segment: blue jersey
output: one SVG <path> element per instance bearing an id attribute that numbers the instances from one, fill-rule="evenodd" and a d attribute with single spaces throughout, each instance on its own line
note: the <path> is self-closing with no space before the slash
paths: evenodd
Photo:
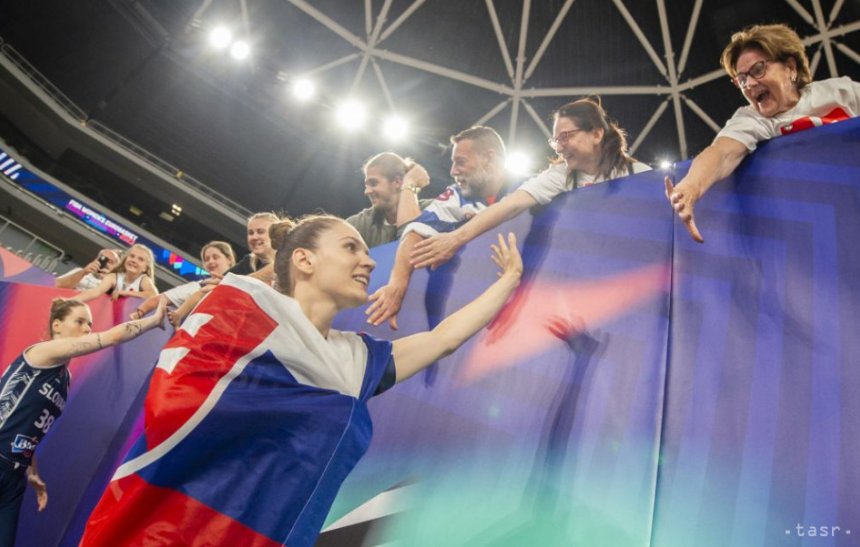
<path id="1" fill-rule="evenodd" d="M 29 466 L 36 447 L 64 409 L 70 381 L 70 374 L 66 363 L 49 368 L 37 368 L 30 365 L 22 353 L 9 367 L 0 378 L 0 457 L 23 466 Z"/>
<path id="2" fill-rule="evenodd" d="M 457 183 L 449 186 L 423 210 L 420 216 L 406 226 L 400 238 L 411 232 L 415 232 L 425 238 L 434 236 L 440 233 L 450 232 L 458 228 L 478 213 L 500 200 L 514 189 L 514 184 L 506 184 L 496 195 L 485 198 L 465 197 Z"/>

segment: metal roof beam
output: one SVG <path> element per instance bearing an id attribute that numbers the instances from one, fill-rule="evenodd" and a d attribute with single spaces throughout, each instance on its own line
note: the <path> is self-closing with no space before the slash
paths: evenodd
<path id="1" fill-rule="evenodd" d="M 380 36 L 377 42 L 377 45 L 386 39 L 410 17 L 426 0 L 415 0 L 392 24 L 388 26 L 384 32 Z"/>
<path id="2" fill-rule="evenodd" d="M 488 80 L 459 71 L 424 61 L 419 60 L 408 56 L 381 49 L 374 49 L 372 54 L 378 58 L 448 78 L 502 94 L 509 95 L 513 95 L 514 90 L 509 86 Z"/>
<path id="3" fill-rule="evenodd" d="M 507 72 L 509 78 L 514 79 L 514 70 L 511 58 L 508 49 L 498 18 L 493 2 L 493 0 L 486 0 L 486 5 L 490 19 L 502 56 Z"/>
<path id="4" fill-rule="evenodd" d="M 647 53 L 661 74 L 668 79 L 668 74 L 666 68 L 638 25 L 621 0 L 613 0 L 613 2 Z"/>
<path id="5" fill-rule="evenodd" d="M 563 5 L 546 34 L 543 40 L 526 70 L 523 80 L 527 81 L 536 69 L 551 41 L 554 37 L 558 30 L 562 21 L 563 21 L 575 0 L 566 0 L 565 4 Z"/>
<path id="6" fill-rule="evenodd" d="M 661 102 L 631 146 L 630 149 L 630 153 L 632 156 L 653 128 L 668 106 L 670 98 L 667 98 Z"/>

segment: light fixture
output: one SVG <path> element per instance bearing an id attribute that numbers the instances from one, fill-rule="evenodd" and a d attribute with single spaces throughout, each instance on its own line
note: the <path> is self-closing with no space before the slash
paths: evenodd
<path id="1" fill-rule="evenodd" d="M 344 129 L 351 131 L 357 130 L 364 126 L 367 118 L 367 112 L 365 106 L 355 99 L 347 99 L 338 106 L 335 113 L 337 123 Z"/>
<path id="2" fill-rule="evenodd" d="M 673 166 L 673 162 L 669 160 L 663 159 L 665 160 L 660 160 L 659 164 L 659 168 L 662 170 L 670 170 Z"/>
<path id="3" fill-rule="evenodd" d="M 209 35 L 209 42 L 212 47 L 219 50 L 222 50 L 228 47 L 232 41 L 232 32 L 226 27 L 222 26 L 218 26 L 211 31 Z"/>
<path id="4" fill-rule="evenodd" d="M 408 136 L 409 132 L 408 122 L 403 118 L 397 115 L 391 115 L 384 121 L 382 130 L 385 137 L 392 141 L 402 141 Z"/>
<path id="5" fill-rule="evenodd" d="M 315 95 L 316 89 L 314 82 L 306 78 L 301 78 L 293 82 L 292 87 L 292 93 L 293 97 L 300 101 L 306 101 L 310 99 Z"/>
<path id="6" fill-rule="evenodd" d="M 234 59 L 239 60 L 243 60 L 247 58 L 250 54 L 250 47 L 248 43 L 241 40 L 237 40 L 231 45 L 230 50 L 230 54 Z"/>
<path id="7" fill-rule="evenodd" d="M 524 151 L 511 151 L 506 154 L 505 166 L 506 170 L 515 175 L 525 175 L 530 173 L 532 164 L 531 158 Z"/>

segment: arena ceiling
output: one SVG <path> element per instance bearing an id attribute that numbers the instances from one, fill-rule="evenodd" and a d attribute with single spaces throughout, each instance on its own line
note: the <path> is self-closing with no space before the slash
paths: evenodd
<path id="1" fill-rule="evenodd" d="M 546 143 L 550 111 L 571 99 L 588 94 L 600 94 L 607 111 L 627 129 L 636 157 L 647 162 L 684 159 L 697 153 L 713 139 L 716 130 L 744 101 L 719 68 L 718 57 L 733 32 L 753 23 L 788 22 L 805 40 L 816 80 L 844 74 L 860 81 L 860 0 L 770 0 L 766 2 L 681 0 L 107 0 L 80 2 L 6 2 L 0 10 L 0 35 L 88 115 L 251 210 L 282 209 L 295 215 L 321 208 L 344 216 L 365 206 L 359 168 L 364 159 L 384 149 L 415 157 L 430 169 L 435 190 L 449 183 L 447 137 L 477 122 L 496 127 L 511 148 L 528 152 L 538 168 L 551 155 Z M 208 32 L 223 23 L 252 45 L 248 62 L 240 63 L 208 46 Z M 350 94 L 366 102 L 370 114 L 366 129 L 351 134 L 333 121 L 334 105 Z M 121 182 L 106 179 L 96 184 L 100 197 L 119 212 L 146 199 L 133 191 L 119 193 Z M 379 128 L 379 121 L 392 111 L 410 120 L 411 138 L 392 144 Z M 289 86 L 303 75 L 314 78 L 320 93 L 309 103 L 291 100 Z M 72 165 L 80 158 L 59 158 Z"/>

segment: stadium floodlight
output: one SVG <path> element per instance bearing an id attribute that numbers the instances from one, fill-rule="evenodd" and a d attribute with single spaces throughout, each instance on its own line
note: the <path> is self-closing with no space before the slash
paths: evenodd
<path id="1" fill-rule="evenodd" d="M 225 49 L 232 43 L 232 32 L 226 27 L 222 26 L 218 26 L 211 31 L 209 35 L 209 42 L 212 47 L 219 50 Z"/>
<path id="2" fill-rule="evenodd" d="M 231 45 L 230 50 L 230 54 L 234 59 L 239 60 L 243 60 L 247 58 L 250 54 L 250 47 L 248 43 L 244 41 L 238 40 Z"/>
<path id="3" fill-rule="evenodd" d="M 347 99 L 338 106 L 335 113 L 337 123 L 344 129 L 351 131 L 357 130 L 364 126 L 367 118 L 367 111 L 365 106 L 360 102 L 354 99 Z"/>
<path id="4" fill-rule="evenodd" d="M 515 151 L 511 151 L 506 155 L 505 166 L 507 171 L 515 175 L 525 175 L 530 173 L 532 165 L 532 160 L 530 156 L 524 152 L 519 150 Z"/>
<path id="5" fill-rule="evenodd" d="M 316 87 L 313 81 L 306 78 L 301 78 L 293 82 L 292 87 L 292 93 L 293 97 L 300 101 L 306 101 L 312 99 L 316 92 Z"/>
<path id="6" fill-rule="evenodd" d="M 669 160 L 665 159 L 659 161 L 659 168 L 662 170 L 670 170 L 673 166 L 673 162 Z"/>
<path id="7" fill-rule="evenodd" d="M 409 135 L 409 125 L 406 119 L 397 115 L 391 115 L 384 121 L 382 129 L 384 136 L 389 140 L 395 142 L 403 141 Z"/>

